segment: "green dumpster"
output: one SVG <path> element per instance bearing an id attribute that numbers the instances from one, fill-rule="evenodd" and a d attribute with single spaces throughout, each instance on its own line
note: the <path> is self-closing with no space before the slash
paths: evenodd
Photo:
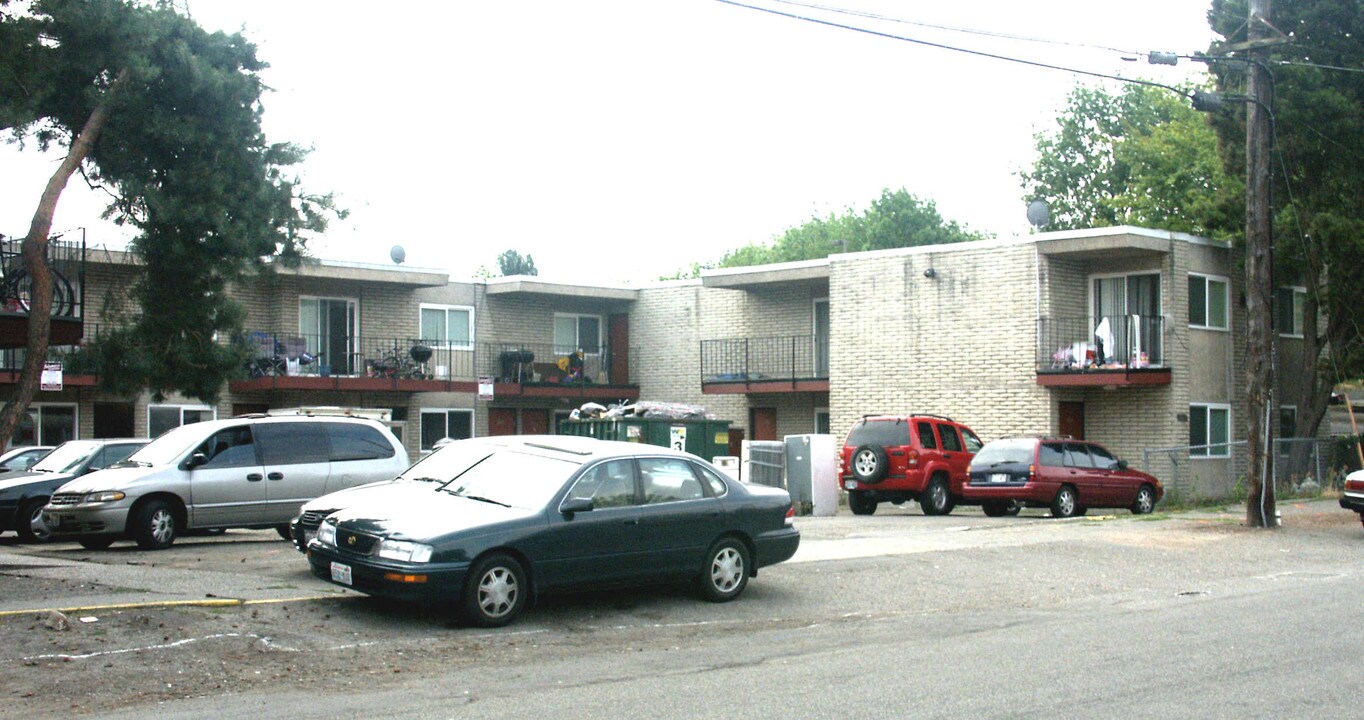
<path id="1" fill-rule="evenodd" d="M 613 418 L 567 420 L 562 423 L 561 432 L 568 435 L 592 437 L 605 440 L 627 441 L 673 448 L 686 451 L 708 460 L 729 454 L 729 420 L 678 420 L 663 418 L 624 417 Z"/>

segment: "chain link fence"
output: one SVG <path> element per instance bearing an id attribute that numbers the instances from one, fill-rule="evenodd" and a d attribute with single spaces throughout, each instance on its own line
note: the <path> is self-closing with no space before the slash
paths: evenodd
<path id="1" fill-rule="evenodd" d="M 1238 500 L 1246 497 L 1246 478 L 1248 471 L 1247 440 L 1219 444 L 1142 449 L 1142 469 L 1161 480 L 1169 497 L 1184 500 Z M 1337 436 L 1326 438 L 1296 438 L 1275 440 L 1274 475 L 1276 492 L 1280 496 L 1315 496 L 1342 488 L 1345 475 L 1360 468 L 1355 436 Z"/>

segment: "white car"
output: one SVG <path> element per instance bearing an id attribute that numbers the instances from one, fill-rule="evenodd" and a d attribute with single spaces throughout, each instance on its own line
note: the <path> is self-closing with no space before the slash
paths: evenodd
<path id="1" fill-rule="evenodd" d="M 1364 523 L 1364 470 L 1358 470 L 1347 475 L 1342 495 L 1339 501 L 1341 507 L 1360 513 L 1361 523 Z"/>

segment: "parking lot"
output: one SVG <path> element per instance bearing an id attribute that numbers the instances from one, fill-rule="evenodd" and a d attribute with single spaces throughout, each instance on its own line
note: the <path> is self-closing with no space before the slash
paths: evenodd
<path id="1" fill-rule="evenodd" d="M 303 557 L 271 531 L 232 531 L 217 537 L 184 538 L 164 552 L 140 552 L 127 542 L 96 553 L 73 544 L 19 545 L 7 536 L 0 544 L 0 676 L 8 701 L 0 716 L 136 714 L 151 703 L 190 717 L 208 714 L 217 702 L 308 703 L 313 693 L 342 694 L 361 707 L 372 694 L 397 691 L 438 678 L 462 677 L 482 695 L 516 696 L 517 678 L 530 688 L 549 689 L 573 668 L 600 681 L 621 677 L 616 662 L 622 652 L 655 666 L 733 653 L 735 662 L 776 662 L 828 633 L 845 647 L 819 650 L 857 652 L 858 642 L 904 624 L 943 630 L 969 623 L 981 612 L 1039 613 L 1062 607 L 1079 614 L 1097 606 L 1162 604 L 1213 595 L 1238 596 L 1283 577 L 1314 578 L 1360 588 L 1358 553 L 1364 542 L 1357 518 L 1328 500 L 1284 506 L 1286 528 L 1262 533 L 1241 528 L 1239 510 L 1136 517 L 1122 513 L 1056 521 L 1031 510 L 1016 518 L 986 518 L 970 507 L 942 517 L 924 517 L 916 507 L 886 507 L 871 517 L 798 518 L 803 544 L 792 562 L 764 569 L 738 602 L 721 605 L 699 602 L 686 589 L 670 587 L 546 598 L 511 627 L 489 632 L 460 627 L 441 609 L 396 605 L 357 595 L 312 578 Z M 63 609 L 70 629 L 52 629 L 54 608 Z"/>

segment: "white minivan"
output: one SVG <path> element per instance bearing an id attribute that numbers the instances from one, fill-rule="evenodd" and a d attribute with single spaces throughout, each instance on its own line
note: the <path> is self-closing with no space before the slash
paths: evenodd
<path id="1" fill-rule="evenodd" d="M 132 539 L 143 549 L 164 549 L 184 530 L 239 528 L 274 528 L 288 540 L 288 524 L 303 503 L 333 491 L 397 476 L 410 465 L 403 446 L 388 428 L 376 420 L 348 417 L 254 415 L 185 425 L 166 432 L 122 462 L 59 487 L 42 513 L 53 540 L 74 539 L 88 549 L 104 549 L 120 538 Z"/>

